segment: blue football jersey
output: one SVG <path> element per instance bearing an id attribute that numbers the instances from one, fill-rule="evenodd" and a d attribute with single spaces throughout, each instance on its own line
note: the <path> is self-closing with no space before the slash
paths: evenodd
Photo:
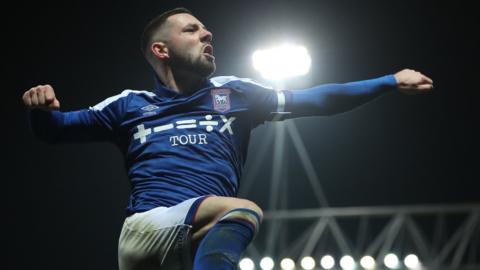
<path id="1" fill-rule="evenodd" d="M 397 81 L 390 75 L 375 79 L 344 84 L 329 84 L 308 89 L 292 91 L 277 91 L 259 84 L 251 80 L 228 76 L 217 77 L 207 80 L 202 88 L 191 94 L 179 94 L 159 84 L 151 91 L 126 90 L 88 109 L 68 112 L 46 112 L 38 110 L 32 111 L 32 127 L 39 137 L 51 142 L 64 141 L 110 141 L 116 143 L 124 154 L 132 190 L 127 210 L 128 214 L 145 211 L 160 206 L 172 206 L 191 198 L 205 195 L 236 196 L 246 155 L 251 130 L 263 122 L 277 119 L 276 115 L 289 111 L 288 118 L 315 115 L 328 115 L 348 110 L 367 102 L 395 87 Z"/>
<path id="2" fill-rule="evenodd" d="M 251 80 L 230 76 L 210 78 L 203 88 L 190 95 L 183 95 L 159 85 L 152 91 L 126 90 L 88 109 L 69 112 L 53 112 L 62 124 L 62 130 L 54 140 L 61 141 L 111 141 L 119 145 L 124 154 L 132 189 L 127 213 L 142 212 L 158 206 L 171 206 L 193 197 L 211 194 L 222 196 L 235 196 L 237 192 L 247 149 L 251 129 L 263 122 L 272 118 L 275 112 L 282 109 L 277 100 L 278 93 Z"/>

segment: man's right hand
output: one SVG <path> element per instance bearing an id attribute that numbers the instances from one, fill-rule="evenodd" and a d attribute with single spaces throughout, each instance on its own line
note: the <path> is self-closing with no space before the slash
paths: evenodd
<path id="1" fill-rule="evenodd" d="M 59 110 L 60 106 L 60 102 L 56 99 L 54 91 L 51 85 L 39 85 L 30 89 L 24 93 L 22 97 L 25 104 L 27 108 L 37 108 L 48 111 L 55 110 Z"/>

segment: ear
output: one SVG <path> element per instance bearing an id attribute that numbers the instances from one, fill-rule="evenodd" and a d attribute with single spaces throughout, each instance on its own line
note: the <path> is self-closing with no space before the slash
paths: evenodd
<path id="1" fill-rule="evenodd" d="M 165 43 L 161 42 L 153 42 L 150 49 L 155 57 L 156 58 L 160 60 L 165 60 L 169 58 L 168 48 L 167 47 Z"/>

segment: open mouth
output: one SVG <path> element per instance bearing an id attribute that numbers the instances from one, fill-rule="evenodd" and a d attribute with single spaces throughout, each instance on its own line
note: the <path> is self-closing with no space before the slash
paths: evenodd
<path id="1" fill-rule="evenodd" d="M 213 48 L 212 46 L 208 44 L 208 45 L 205 46 L 203 50 L 203 53 L 209 57 L 212 58 L 214 58 L 213 53 Z"/>

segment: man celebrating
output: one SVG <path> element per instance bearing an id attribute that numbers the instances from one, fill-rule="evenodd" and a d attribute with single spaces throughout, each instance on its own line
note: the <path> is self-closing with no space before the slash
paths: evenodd
<path id="1" fill-rule="evenodd" d="M 385 93 L 397 90 L 410 94 L 426 92 L 432 89 L 432 80 L 418 72 L 409 69 L 375 79 L 341 84 L 328 84 L 302 90 L 276 92 L 251 80 L 228 76 L 208 78 L 215 70 L 215 59 L 212 44 L 212 33 L 185 8 L 176 8 L 157 16 L 146 26 L 142 38 L 142 51 L 156 74 L 156 88 L 151 91 L 126 90 L 88 109 L 60 113 L 60 103 L 50 85 L 40 85 L 25 92 L 22 100 L 31 110 L 32 127 L 37 136 L 49 142 L 110 141 L 118 145 L 124 154 L 132 189 L 125 221 L 119 239 L 119 265 L 121 270 L 140 269 L 235 269 L 241 255 L 258 231 L 262 218 L 262 210 L 253 202 L 236 197 L 248 146 L 250 131 L 263 122 L 273 120 L 279 112 L 290 118 L 319 115 L 330 115 L 350 110 Z"/>

